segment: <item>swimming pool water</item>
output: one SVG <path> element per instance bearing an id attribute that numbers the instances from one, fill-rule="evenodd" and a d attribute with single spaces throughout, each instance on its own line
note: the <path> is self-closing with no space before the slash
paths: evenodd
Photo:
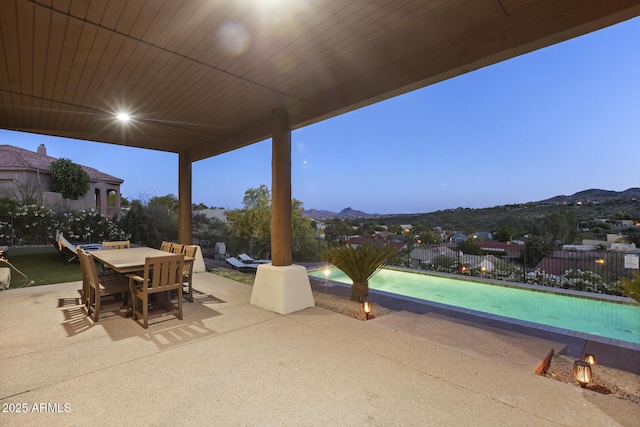
<path id="1" fill-rule="evenodd" d="M 383 269 L 370 280 L 369 288 L 391 293 L 531 322 L 634 343 L 640 344 L 640 306 L 613 303 L 594 299 L 581 298 L 482 283 L 387 269 Z M 323 269 L 308 273 L 312 276 L 352 284 L 351 280 L 340 270 L 331 268 L 327 277 Z"/>

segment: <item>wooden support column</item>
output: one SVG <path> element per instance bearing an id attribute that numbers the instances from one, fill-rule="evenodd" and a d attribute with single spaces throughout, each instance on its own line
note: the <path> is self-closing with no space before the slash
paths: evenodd
<path id="1" fill-rule="evenodd" d="M 250 302 L 254 305 L 282 314 L 286 314 L 301 310 L 315 305 L 308 275 L 305 267 L 293 264 L 292 257 L 292 236 L 291 223 L 292 219 L 291 198 L 291 132 L 286 111 L 276 109 L 273 113 L 272 144 L 272 190 L 271 213 L 271 257 L 272 263 L 258 265 Z"/>
<path id="2" fill-rule="evenodd" d="M 179 155 L 179 161 L 178 180 L 179 178 L 178 195 L 179 202 L 178 211 L 179 216 L 178 231 L 178 242 L 182 244 L 192 244 L 193 240 L 192 235 L 192 214 L 191 210 L 192 200 L 192 164 L 186 152 L 181 152 Z"/>
<path id="3" fill-rule="evenodd" d="M 288 121 L 288 113 L 284 110 L 274 110 L 273 115 L 272 148 L 272 190 L 271 213 L 271 258 L 273 266 L 287 266 L 292 265 L 292 234 L 291 227 L 292 219 L 291 196 L 291 132 Z"/>

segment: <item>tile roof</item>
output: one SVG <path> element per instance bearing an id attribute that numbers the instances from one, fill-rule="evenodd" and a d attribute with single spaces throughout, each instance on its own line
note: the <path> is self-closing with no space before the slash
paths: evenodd
<path id="1" fill-rule="evenodd" d="M 46 155 L 9 145 L 0 145 L 0 170 L 5 169 L 16 170 L 29 169 L 49 170 L 49 165 L 54 161 L 59 159 Z M 81 168 L 88 173 L 90 180 L 95 181 L 106 181 L 120 183 L 125 182 L 121 179 L 110 175 L 93 168 L 81 165 Z"/>

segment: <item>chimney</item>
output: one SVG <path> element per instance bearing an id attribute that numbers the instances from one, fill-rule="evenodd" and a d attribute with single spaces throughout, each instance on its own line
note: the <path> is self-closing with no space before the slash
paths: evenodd
<path id="1" fill-rule="evenodd" d="M 37 150 L 37 153 L 41 155 L 45 155 L 46 157 L 47 153 L 46 148 L 44 144 L 40 144 Z"/>

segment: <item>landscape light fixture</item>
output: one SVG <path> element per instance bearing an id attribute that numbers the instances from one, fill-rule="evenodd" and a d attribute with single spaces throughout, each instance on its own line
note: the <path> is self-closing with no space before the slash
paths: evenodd
<path id="1" fill-rule="evenodd" d="M 584 361 L 576 360 L 573 366 L 573 375 L 575 380 L 579 383 L 582 388 L 585 388 L 592 378 L 592 373 L 590 364 Z"/>
<path id="2" fill-rule="evenodd" d="M 588 363 L 589 365 L 593 366 L 597 365 L 595 356 L 592 354 L 585 354 L 584 361 Z"/>
<path id="3" fill-rule="evenodd" d="M 371 303 L 367 301 L 366 300 L 363 304 L 363 309 L 365 313 L 366 320 L 369 320 L 369 316 L 371 311 Z"/>

